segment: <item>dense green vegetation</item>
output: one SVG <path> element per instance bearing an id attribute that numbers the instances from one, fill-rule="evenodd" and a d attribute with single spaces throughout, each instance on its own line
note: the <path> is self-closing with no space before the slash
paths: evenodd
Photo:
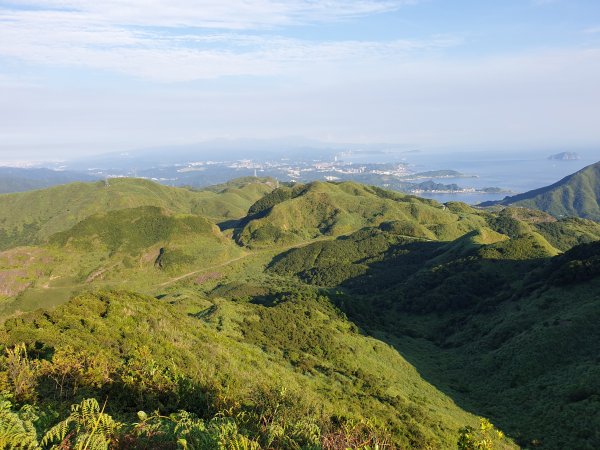
<path id="1" fill-rule="evenodd" d="M 176 236 L 183 236 L 193 234 L 205 234 L 218 233 L 216 226 L 200 216 L 190 215 L 173 216 L 156 207 L 146 206 L 113 211 L 100 215 L 94 215 L 85 219 L 67 231 L 56 234 L 50 237 L 49 242 L 54 245 L 64 246 L 68 244 L 85 248 L 89 246 L 90 242 L 100 245 L 113 252 L 121 248 L 129 252 L 134 253 L 159 242 L 165 242 Z"/>
<path id="2" fill-rule="evenodd" d="M 237 241 L 244 246 L 261 247 L 277 244 L 293 243 L 322 236 L 337 236 L 350 233 L 366 226 L 377 226 L 384 222 L 394 220 L 411 224 L 416 232 L 441 239 L 453 239 L 484 224 L 484 219 L 478 216 L 474 210 L 464 205 L 469 214 L 447 208 L 434 201 L 422 199 L 351 182 L 333 183 L 314 182 L 306 185 L 280 188 L 252 205 L 249 216 L 241 222 L 242 227 L 237 234 Z"/>
<path id="3" fill-rule="evenodd" d="M 372 252 L 356 253 L 361 237 L 368 235 L 364 230 L 346 238 L 327 243 L 329 248 L 316 250 L 317 244 L 291 251 L 273 261 L 271 270 L 283 275 L 293 275 L 308 283 L 345 287 L 345 292 L 336 301 L 359 325 L 392 344 L 430 380 L 467 406 L 492 417 L 524 446 L 536 444 L 548 448 L 595 448 L 600 441 L 600 403 L 597 352 L 600 335 L 595 325 L 600 317 L 600 248 L 598 241 L 578 246 L 554 258 L 531 235 L 476 246 L 478 236 L 472 233 L 450 244 L 420 241 L 391 241 L 388 249 L 377 244 L 380 232 L 371 231 L 372 246 L 362 243 L 363 248 L 373 248 Z M 330 270 L 327 255 L 344 254 L 336 270 Z"/>
<path id="4" fill-rule="evenodd" d="M 0 429 L 0 448 L 40 448 L 341 449 L 352 448 L 495 449 L 514 448 L 513 439 L 524 448 L 567 449 L 600 447 L 599 331 L 596 325 L 600 317 L 600 224 L 589 220 L 556 217 L 520 207 L 486 210 L 454 202 L 443 204 L 355 183 L 315 183 L 276 187 L 271 180 L 243 179 L 201 191 L 163 187 L 144 180 L 122 180 L 60 187 L 19 196 L 0 196 L 10 214 L 1 218 L 5 251 L 0 253 Z"/>
<path id="5" fill-rule="evenodd" d="M 264 178 L 245 177 L 236 179 L 224 184 L 217 185 L 200 190 L 195 191 L 195 198 L 192 209 L 192 213 L 203 215 L 210 218 L 215 221 L 222 221 L 238 219 L 244 217 L 248 212 L 250 206 L 262 198 L 274 189 L 277 183 L 276 181 L 270 178 Z"/>
<path id="6" fill-rule="evenodd" d="M 112 210 L 131 208 L 142 206 L 156 206 L 172 213 L 199 214 L 216 221 L 243 217 L 251 205 L 274 187 L 274 183 L 267 179 L 257 179 L 234 181 L 230 186 L 222 185 L 217 193 L 213 190 L 199 191 L 164 186 L 146 180 L 117 178 L 93 183 L 74 183 L 38 191 L 0 195 L 0 209 L 3 213 L 0 217 L 0 250 L 23 245 L 43 243 L 53 234 L 67 230 L 86 218 L 95 214 L 104 214 Z"/>
<path id="7" fill-rule="evenodd" d="M 549 243 L 561 251 L 565 251 L 579 244 L 588 243 L 600 240 L 600 223 L 584 219 L 574 218 L 570 218 L 559 221 L 545 222 L 535 224 L 537 231 L 544 236 Z"/>
<path id="8" fill-rule="evenodd" d="M 552 185 L 510 197 L 498 202 L 491 202 L 483 205 L 488 206 L 493 204 L 518 206 L 542 210 L 556 217 L 578 217 L 600 221 L 600 162 L 588 166 Z"/>
<path id="9" fill-rule="evenodd" d="M 0 385 L 11 394 L 13 402 L 34 404 L 39 418 L 35 425 L 42 430 L 68 414 L 68 406 L 88 398 L 107 399 L 105 412 L 120 422 L 133 424 L 138 410 L 157 411 L 164 417 L 182 410 L 208 421 L 216 416 L 235 426 L 242 435 L 266 448 L 321 448 L 345 448 L 338 444 L 329 446 L 323 444 L 329 441 L 354 442 L 362 435 L 364 445 L 385 442 L 412 448 L 444 448 L 455 445 L 458 427 L 475 420 L 458 408 L 445 396 L 422 380 L 416 371 L 389 346 L 361 334 L 327 298 L 314 291 L 275 294 L 277 300 L 269 305 L 174 297 L 159 300 L 124 292 L 109 292 L 82 295 L 52 312 L 39 312 L 6 321 L 0 339 L 8 352 L 0 361 Z M 124 426 L 123 433 L 135 433 L 135 426 Z"/>

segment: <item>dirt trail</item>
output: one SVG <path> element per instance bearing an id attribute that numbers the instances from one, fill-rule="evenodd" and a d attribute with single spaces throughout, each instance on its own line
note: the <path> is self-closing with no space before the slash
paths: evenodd
<path id="1" fill-rule="evenodd" d="M 177 282 L 178 281 L 209 270 L 219 268 L 228 265 L 252 255 L 254 253 L 248 253 L 232 259 L 231 259 L 217 265 L 205 267 L 201 269 L 193 271 L 183 275 L 178 276 L 160 284 L 154 285 L 158 287 L 163 287 Z"/>
<path id="2" fill-rule="evenodd" d="M 274 252 L 274 248 L 265 248 L 267 249 L 262 249 L 252 252 L 247 253 L 238 257 L 228 260 L 219 264 L 202 268 L 173 278 L 165 282 L 153 285 L 157 287 L 162 287 L 170 285 L 182 280 L 203 272 L 227 266 L 233 263 L 251 256 L 254 256 L 260 253 Z M 303 247 L 319 241 L 330 240 L 336 239 L 336 237 L 321 237 L 312 240 L 277 248 L 276 250 L 276 254 L 295 248 Z"/>

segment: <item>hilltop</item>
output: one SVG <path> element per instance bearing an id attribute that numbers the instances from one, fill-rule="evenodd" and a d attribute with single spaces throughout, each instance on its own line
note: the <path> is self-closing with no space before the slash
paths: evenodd
<path id="1" fill-rule="evenodd" d="M 508 197 L 500 201 L 483 203 L 479 206 L 509 205 L 542 210 L 556 217 L 568 217 L 573 216 L 600 221 L 600 162 L 586 167 L 579 171 L 566 177 L 552 185 L 517 195 Z"/>
<path id="2" fill-rule="evenodd" d="M 414 229 L 413 233 L 419 233 L 428 238 L 453 239 L 484 224 L 483 219 L 471 208 L 471 215 L 462 215 L 434 201 L 351 182 L 314 182 L 306 184 L 297 184 L 292 187 L 282 187 L 267 195 L 251 206 L 247 217 L 240 221 L 237 239 L 239 243 L 252 247 L 270 245 L 277 243 L 291 243 L 323 236 L 337 236 L 350 233 L 366 226 L 376 226 L 386 221 L 394 220 L 403 221 Z"/>

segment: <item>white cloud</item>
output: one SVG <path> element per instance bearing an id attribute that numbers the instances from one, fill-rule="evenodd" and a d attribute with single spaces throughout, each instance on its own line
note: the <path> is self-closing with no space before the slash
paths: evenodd
<path id="1" fill-rule="evenodd" d="M 20 0 L 20 5 L 33 7 L 40 10 L 73 12 L 91 21 L 99 21 L 112 24 L 174 27 L 192 27 L 238 29 L 247 29 L 288 25 L 311 22 L 334 21 L 395 10 L 405 5 L 417 3 L 417 0 L 331 0 L 325 1 L 303 0 L 93 0 Z"/>
<path id="2" fill-rule="evenodd" d="M 219 33 L 194 32 L 190 29 L 183 29 L 183 33 L 176 33 L 171 30 L 117 26 L 112 21 L 119 20 L 115 15 L 111 21 L 96 19 L 94 13 L 68 10 L 20 11 L 0 11 L 0 55 L 37 64 L 57 66 L 74 66 L 114 71 L 156 81 L 177 82 L 237 75 L 265 75 L 286 74 L 306 67 L 307 63 L 314 64 L 340 63 L 344 61 L 394 61 L 409 54 L 456 45 L 460 41 L 446 37 L 435 37 L 425 40 L 397 40 L 385 42 L 367 41 L 335 41 L 329 42 L 305 41 L 271 35 L 252 35 L 235 32 Z M 364 2 L 352 2 L 355 11 L 370 11 L 377 5 L 382 8 L 399 2 Z M 145 24 L 149 24 L 154 17 L 146 19 L 137 17 Z M 339 2 L 325 2 L 335 10 Z M 313 2 L 291 2 L 309 7 Z M 65 6 L 79 2 L 64 1 Z M 123 12 L 130 22 L 133 18 Z"/>
<path id="3" fill-rule="evenodd" d="M 325 77 L 317 71 L 293 86 L 267 84 L 237 89 L 215 85 L 201 86 L 164 85 L 147 91 L 120 89 L 0 89 L 0 97 L 11 109 L 0 110 L 0 150 L 14 148 L 43 148 L 66 152 L 105 151 L 163 144 L 188 143 L 216 137 L 269 137 L 299 135 L 320 139 L 369 142 L 387 141 L 439 147 L 480 146 L 566 146 L 598 144 L 597 119 L 600 114 L 600 49 L 533 53 L 474 60 L 461 60 L 436 58 L 405 62 L 389 70 L 355 73 L 334 72 Z"/>
<path id="4" fill-rule="evenodd" d="M 304 40 L 284 36 L 287 25 L 342 20 L 399 8 L 409 1 L 341 0 L 317 1 L 227 0 L 197 2 L 178 0 L 96 0 L 21 0 L 32 8 L 19 10 L 0 7 L 0 59 L 31 63 L 30 74 L 46 67 L 99 69 L 164 83 L 87 84 L 45 81 L 43 69 L 36 79 L 23 79 L 18 62 L 0 78 L 0 151 L 40 148 L 66 152 L 106 151 L 177 142 L 192 142 L 215 137 L 268 137 L 295 135 L 343 141 L 392 141 L 441 146 L 476 145 L 480 143 L 554 145 L 598 142 L 597 119 L 600 114 L 600 49 L 533 50 L 496 57 L 457 51 L 450 58 L 448 48 L 464 44 L 451 36 L 386 41 L 366 40 Z M 229 75 L 263 76 L 255 81 L 222 79 Z M 201 79 L 203 83 L 178 83 Z"/>

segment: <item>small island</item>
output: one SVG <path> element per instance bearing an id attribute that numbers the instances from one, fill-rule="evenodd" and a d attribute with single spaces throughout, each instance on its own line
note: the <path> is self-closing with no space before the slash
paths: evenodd
<path id="1" fill-rule="evenodd" d="M 402 177 L 404 180 L 411 181 L 423 179 L 432 179 L 455 178 L 478 178 L 477 175 L 466 174 L 453 170 L 434 170 L 428 171 L 415 173 L 406 175 Z"/>
<path id="2" fill-rule="evenodd" d="M 511 191 L 496 187 L 472 188 L 474 187 L 462 187 L 454 183 L 448 184 L 435 183 L 434 181 L 430 180 L 413 185 L 404 191 L 414 194 L 494 194 L 512 193 Z"/>
<path id="3" fill-rule="evenodd" d="M 555 154 L 549 156 L 548 158 L 549 160 L 570 161 L 577 160 L 581 159 L 580 155 L 575 152 L 563 152 Z"/>

